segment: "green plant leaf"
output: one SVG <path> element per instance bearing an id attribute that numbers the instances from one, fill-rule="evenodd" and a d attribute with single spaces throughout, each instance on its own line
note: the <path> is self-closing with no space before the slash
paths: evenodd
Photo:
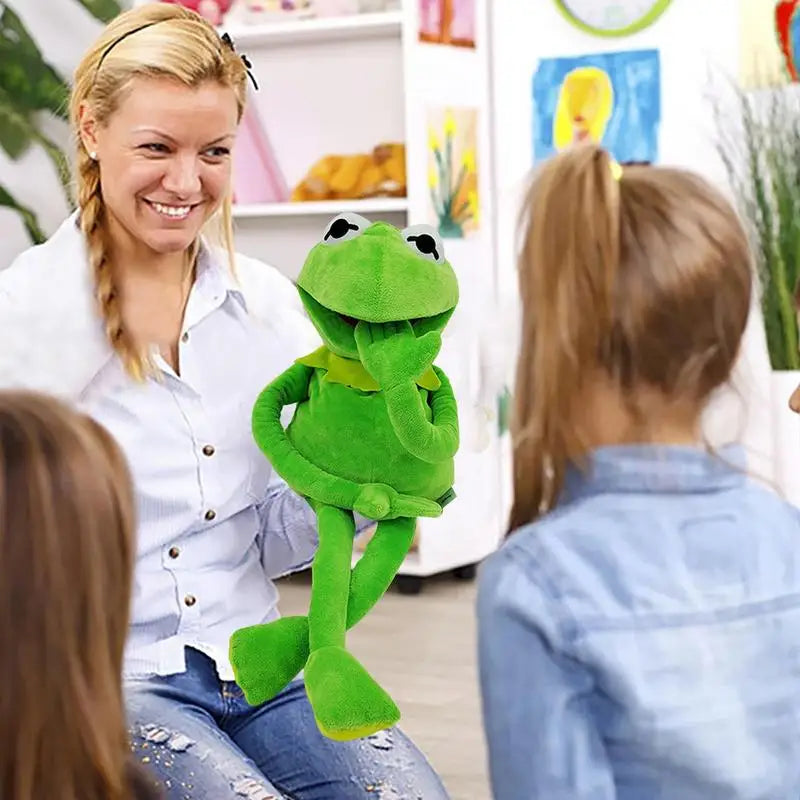
<path id="1" fill-rule="evenodd" d="M 0 146 L 8 155 L 11 159 L 16 160 L 27 150 L 36 134 L 34 126 L 26 111 L 21 111 L 0 86 Z"/>
<path id="2" fill-rule="evenodd" d="M 754 93 L 735 87 L 736 105 L 715 102 L 714 113 L 718 135 L 717 147 L 749 236 L 761 286 L 761 302 L 768 349 L 772 368 L 776 370 L 800 369 L 797 311 L 794 298 L 800 272 L 800 103 L 792 87 L 773 85 Z"/>
<path id="3" fill-rule="evenodd" d="M 67 107 L 68 87 L 59 75 L 43 58 L 36 44 L 17 15 L 4 3 L 0 1 L 0 86 L 13 100 L 15 107 L 21 110 L 48 110 L 61 118 L 67 118 Z"/>
<path id="4" fill-rule="evenodd" d="M 28 234 L 34 244 L 40 244 L 44 242 L 46 238 L 38 223 L 36 216 L 29 208 L 21 204 L 0 184 L 0 207 L 7 207 L 19 213 Z"/>
<path id="5" fill-rule="evenodd" d="M 13 107 L 11 99 L 0 88 L 0 145 L 12 159 L 18 159 L 28 148 L 33 143 L 39 143 L 55 167 L 60 182 L 70 205 L 74 206 L 71 188 L 72 184 L 69 164 L 66 156 L 61 148 L 37 129 L 32 119 L 26 117 Z"/>
<path id="6" fill-rule="evenodd" d="M 78 0 L 79 3 L 91 13 L 94 17 L 103 22 L 108 22 L 121 13 L 121 8 L 115 0 Z"/>
<path id="7" fill-rule="evenodd" d="M 62 150 L 51 140 L 42 134 L 37 132 L 36 140 L 43 148 L 53 164 L 56 170 L 59 179 L 70 207 L 74 209 L 75 205 L 72 190 L 72 183 L 70 167 L 67 158 Z"/>

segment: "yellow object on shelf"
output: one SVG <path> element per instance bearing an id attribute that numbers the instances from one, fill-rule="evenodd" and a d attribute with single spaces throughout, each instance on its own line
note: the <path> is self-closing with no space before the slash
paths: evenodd
<path id="1" fill-rule="evenodd" d="M 405 146 L 401 143 L 381 143 L 368 154 L 328 154 L 312 165 L 303 179 L 292 191 L 291 200 L 296 202 L 344 199 L 364 199 L 374 197 L 405 197 L 407 188 L 405 154 Z"/>
<path id="2" fill-rule="evenodd" d="M 355 190 L 360 183 L 360 176 L 371 162 L 370 156 L 364 155 L 355 155 L 343 159 L 338 168 L 331 177 L 329 184 L 330 190 L 336 195 L 342 197 L 357 197 Z"/>

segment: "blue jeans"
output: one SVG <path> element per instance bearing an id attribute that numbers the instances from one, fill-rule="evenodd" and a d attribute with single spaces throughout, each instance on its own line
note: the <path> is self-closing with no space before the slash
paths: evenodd
<path id="1" fill-rule="evenodd" d="M 446 800 L 448 795 L 436 773 L 413 743 L 396 728 L 359 740 L 344 742 L 329 740 L 318 731 L 302 680 L 296 680 L 269 702 L 255 708 L 248 705 L 236 683 L 219 680 L 213 660 L 198 651 L 187 649 L 187 671 L 181 674 L 130 681 L 126 685 L 126 699 L 132 750 L 139 761 L 150 771 L 165 791 L 167 800 L 395 800 Z"/>

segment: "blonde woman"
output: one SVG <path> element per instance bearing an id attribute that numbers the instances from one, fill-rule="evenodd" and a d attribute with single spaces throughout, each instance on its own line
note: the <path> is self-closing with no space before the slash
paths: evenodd
<path id="1" fill-rule="evenodd" d="M 399 730 L 378 741 L 334 742 L 319 735 L 300 679 L 263 707 L 250 708 L 233 680 L 226 649 L 233 630 L 276 617 L 277 593 L 271 578 L 310 562 L 317 544 L 315 518 L 309 507 L 280 481 L 252 442 L 249 413 L 259 390 L 295 357 L 316 346 L 316 336 L 302 314 L 292 285 L 272 268 L 232 253 L 230 221 L 231 154 L 245 100 L 248 73 L 241 56 L 200 17 L 174 4 L 150 4 L 125 13 L 108 26 L 77 67 L 70 111 L 77 138 L 78 209 L 48 242 L 23 254 L 0 278 L 0 385 L 38 388 L 67 398 L 103 424 L 121 445 L 131 465 L 138 500 L 138 554 L 124 672 L 133 752 L 161 782 L 169 798 L 296 798 L 302 800 L 373 797 L 378 790 L 403 798 L 443 798 L 446 791 L 422 755 Z M 200 236 L 206 222 L 221 209 L 226 248 L 215 250 Z"/>

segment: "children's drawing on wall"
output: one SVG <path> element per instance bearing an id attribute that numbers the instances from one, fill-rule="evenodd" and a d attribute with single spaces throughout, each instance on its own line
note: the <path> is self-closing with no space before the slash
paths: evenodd
<path id="1" fill-rule="evenodd" d="M 797 82 L 800 78 L 798 74 L 798 55 L 800 51 L 800 0 L 740 0 L 740 68 L 739 81 L 743 88 L 751 89 L 789 80 Z"/>
<path id="2" fill-rule="evenodd" d="M 472 48 L 475 44 L 475 0 L 418 0 L 419 26 L 419 40 L 425 42 Z"/>
<path id="3" fill-rule="evenodd" d="M 796 82 L 800 80 L 798 72 L 798 51 L 800 47 L 800 0 L 783 0 L 775 5 L 775 28 L 783 62 L 784 74 L 788 74 L 790 80 Z"/>
<path id="4" fill-rule="evenodd" d="M 659 53 L 654 49 L 545 59 L 541 60 L 533 78 L 533 156 L 537 163 L 578 142 L 591 141 L 603 144 L 619 162 L 653 162 L 657 160 L 659 123 L 661 114 Z"/>
<path id="5" fill-rule="evenodd" d="M 430 224 L 435 225 L 443 237 L 454 238 L 463 238 L 478 229 L 479 217 L 479 199 L 476 155 L 477 145 L 477 109 L 473 108 L 448 108 L 427 109 L 428 149 L 429 215 Z"/>

